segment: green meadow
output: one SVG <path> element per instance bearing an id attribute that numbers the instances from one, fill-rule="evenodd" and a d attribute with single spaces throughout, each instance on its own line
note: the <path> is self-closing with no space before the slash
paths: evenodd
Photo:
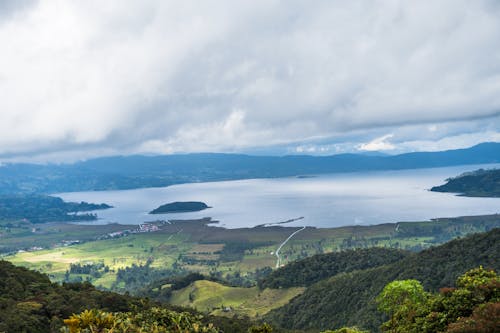
<path id="1" fill-rule="evenodd" d="M 174 221 L 169 224 L 158 224 L 159 230 L 155 232 L 135 233 L 118 238 L 96 239 L 108 233 L 130 229 L 136 226 L 112 224 L 107 226 L 66 224 L 54 224 L 38 225 L 33 233 L 31 228 L 17 228 L 25 232 L 2 234 L 2 247 L 6 244 L 24 246 L 23 250 L 4 255 L 5 260 L 48 274 L 54 282 L 87 280 L 100 287 L 110 288 L 116 280 L 117 270 L 134 265 L 160 270 L 174 270 L 180 272 L 197 272 L 225 277 L 232 274 L 252 279 L 251 274 L 257 269 L 276 266 L 276 249 L 298 228 L 281 226 L 234 229 L 226 229 L 208 226 L 210 219 L 188 221 Z M 430 221 L 320 229 L 308 227 L 300 231 L 281 248 L 280 257 L 282 264 L 316 254 L 355 248 L 388 247 L 417 251 L 470 233 L 486 231 L 500 225 L 500 215 L 439 219 Z M 71 264 L 101 264 L 109 268 L 97 276 L 89 274 L 68 274 Z M 81 243 L 67 246 L 60 245 L 66 240 L 77 240 Z M 43 249 L 29 249 L 36 246 Z"/>

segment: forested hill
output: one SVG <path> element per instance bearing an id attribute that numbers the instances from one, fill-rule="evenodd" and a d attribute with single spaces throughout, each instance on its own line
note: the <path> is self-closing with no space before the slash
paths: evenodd
<path id="1" fill-rule="evenodd" d="M 348 250 L 345 251 L 314 255 L 314 256 L 290 263 L 279 269 L 274 271 L 258 284 L 263 288 L 277 288 L 302 287 L 311 285 L 319 281 L 336 275 L 342 273 L 371 268 L 389 264 L 399 261 L 410 254 L 410 252 L 395 249 L 375 248 Z"/>
<path id="2" fill-rule="evenodd" d="M 451 178 L 447 180 L 446 184 L 434 187 L 430 190 L 438 192 L 446 192 L 459 193 L 465 196 L 478 197 L 500 197 L 500 169 L 484 170 L 481 169 L 476 171 L 463 174 L 454 178 Z"/>
<path id="3" fill-rule="evenodd" d="M 100 158 L 72 164 L 50 164 L 46 165 L 5 163 L 0 166 L 0 193 L 52 193 L 74 191 L 124 189 L 166 186 L 181 183 L 238 179 L 282 177 L 313 174 L 378 170 L 394 170 L 488 163 L 500 163 L 500 143 L 483 143 L 470 148 L 438 152 L 427 152 L 411 153 L 392 156 L 373 156 L 350 154 L 344 154 L 329 156 L 254 156 L 234 154 L 197 154 L 150 156 L 124 156 Z"/>
<path id="4" fill-rule="evenodd" d="M 36 333 L 59 332 L 64 325 L 63 320 L 86 310 L 92 310 L 77 316 L 82 326 L 78 332 L 109 332 L 102 329 L 88 329 L 89 322 L 106 327 L 106 323 L 117 326 L 112 332 L 205 332 L 209 333 L 222 332 L 247 333 L 253 323 L 245 319 L 234 319 L 210 316 L 203 316 L 193 310 L 187 310 L 182 308 L 157 304 L 145 299 L 98 290 L 89 283 L 65 283 L 61 285 L 51 282 L 46 275 L 22 267 L 18 267 L 6 261 L 0 260 L 0 332 L 23 332 Z M 160 326 L 158 330 L 150 329 L 155 325 Z"/>
<path id="5" fill-rule="evenodd" d="M 127 311 L 132 305 L 143 306 L 141 300 L 109 292 L 97 291 L 90 283 L 78 284 L 66 284 L 62 286 L 50 282 L 47 276 L 21 267 L 17 267 L 8 262 L 0 260 L 0 332 L 49 332 L 62 326 L 62 320 L 75 313 L 91 308 L 104 309 L 110 311 Z"/>
<path id="6" fill-rule="evenodd" d="M 32 223 L 38 223 L 60 221 L 72 221 L 97 220 L 97 215 L 90 213 L 80 214 L 86 212 L 111 208 L 111 206 L 104 204 L 96 204 L 84 202 L 77 203 L 73 202 L 64 202 L 61 198 L 44 195 L 24 195 L 19 194 L 15 195 L 0 195 L 0 220 L 20 220 L 25 219 Z"/>
<path id="7" fill-rule="evenodd" d="M 375 298 L 389 282 L 394 280 L 415 279 L 421 281 L 426 289 L 434 291 L 441 287 L 453 286 L 458 276 L 473 268 L 482 265 L 487 268 L 500 269 L 500 229 L 495 229 L 487 233 L 476 234 L 466 238 L 454 240 L 441 246 L 435 247 L 407 257 L 390 265 L 359 271 L 340 274 L 312 285 L 302 294 L 283 307 L 272 311 L 265 318 L 286 328 L 301 329 L 324 329 L 355 325 L 378 333 L 380 325 L 385 319 L 376 309 Z"/>

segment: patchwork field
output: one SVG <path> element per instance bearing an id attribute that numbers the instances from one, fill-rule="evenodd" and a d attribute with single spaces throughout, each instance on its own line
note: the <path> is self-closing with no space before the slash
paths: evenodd
<path id="1" fill-rule="evenodd" d="M 199 272 L 246 286 L 254 284 L 259 270 L 266 267 L 275 268 L 277 260 L 276 251 L 283 244 L 279 253 L 282 264 L 316 254 L 353 248 L 390 247 L 416 251 L 474 232 L 486 231 L 500 226 L 500 215 L 440 219 L 423 222 L 409 222 L 368 226 L 356 226 L 326 229 L 308 227 L 295 234 L 287 243 L 282 244 L 291 234 L 300 229 L 282 226 L 228 229 L 207 226 L 211 219 L 187 221 L 172 221 L 168 223 L 157 223 L 157 230 L 150 232 L 123 234 L 115 238 L 100 239 L 107 235 L 122 232 L 135 226 L 126 225 L 89 226 L 70 224 L 57 224 L 37 225 L 33 233 L 24 225 L 24 233 L 1 233 L 1 246 L 19 244 L 22 250 L 4 255 L 5 259 L 17 264 L 46 273 L 55 281 L 76 281 L 87 280 L 98 286 L 105 288 L 115 287 L 124 290 L 130 289 L 127 280 L 116 281 L 120 269 L 135 267 L 141 283 L 148 282 L 154 277 L 183 272 Z M 71 265 L 87 265 L 85 270 Z M 144 266 L 149 273 L 139 273 Z M 137 279 L 131 283 L 139 284 Z M 156 270 L 158 274 L 149 274 Z"/>

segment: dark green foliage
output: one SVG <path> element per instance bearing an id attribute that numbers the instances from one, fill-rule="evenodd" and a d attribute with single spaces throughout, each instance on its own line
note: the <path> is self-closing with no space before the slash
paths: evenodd
<path id="1" fill-rule="evenodd" d="M 206 278 L 205 276 L 199 273 L 190 273 L 184 276 L 178 277 L 177 277 L 169 281 L 171 284 L 171 290 L 179 290 L 188 286 L 189 285 L 193 282 L 200 280 L 205 280 Z"/>
<path id="2" fill-rule="evenodd" d="M 273 327 L 266 323 L 261 324 L 263 325 L 254 326 L 250 327 L 248 331 L 248 333 L 272 333 L 273 331 Z"/>
<path id="3" fill-rule="evenodd" d="M 440 218 L 434 219 L 430 222 L 406 222 L 398 223 L 398 228 L 394 235 L 395 240 L 396 239 L 415 237 L 431 237 L 435 239 L 431 242 L 438 244 L 446 242 L 458 237 L 462 237 L 473 233 L 489 231 L 489 230 L 500 227 L 500 215 L 494 214 L 495 215 L 472 216 L 468 216 L 449 218 Z"/>
<path id="4" fill-rule="evenodd" d="M 211 323 L 206 325 L 200 321 L 201 317 L 185 312 L 180 313 L 163 308 L 154 307 L 149 309 L 140 311 L 111 313 L 93 309 L 89 311 L 87 310 L 77 315 L 73 315 L 68 319 L 63 320 L 66 326 L 63 332 L 72 333 L 91 333 L 95 332 L 106 333 L 123 333 L 140 332 L 163 333 L 219 333 L 218 329 L 214 327 Z"/>
<path id="5" fill-rule="evenodd" d="M 110 206 L 103 204 L 94 204 L 83 202 L 79 203 L 69 202 L 64 202 L 61 198 L 43 195 L 4 195 L 0 197 L 0 219 L 9 220 L 15 220 L 26 219 L 33 223 L 38 223 L 56 221 L 70 221 L 93 220 L 97 218 L 95 214 L 73 214 L 75 213 L 110 208 Z"/>
<path id="6" fill-rule="evenodd" d="M 475 308 L 471 316 L 461 318 L 456 322 L 449 325 L 448 328 L 447 333 L 484 333 L 488 332 L 495 333 L 500 332 L 500 301 L 495 303 L 486 303 Z"/>
<path id="7" fill-rule="evenodd" d="M 306 329 L 329 329 L 345 326 L 355 325 L 376 332 L 385 318 L 382 314 L 377 311 L 375 298 L 389 282 L 396 280 L 415 279 L 421 281 L 426 290 L 436 291 L 441 287 L 454 285 L 457 278 L 468 270 L 481 265 L 498 271 L 500 267 L 500 229 L 495 229 L 487 233 L 476 234 L 464 239 L 457 239 L 443 245 L 414 254 L 390 265 L 373 268 L 366 270 L 340 274 L 312 285 L 303 294 L 296 297 L 288 304 L 281 308 L 271 311 L 265 318 L 285 328 Z"/>
<path id="8" fill-rule="evenodd" d="M 66 274 L 69 279 L 69 274 L 84 274 L 92 276 L 94 278 L 99 278 L 101 277 L 103 273 L 107 273 L 110 270 L 108 266 L 105 266 L 102 262 L 94 264 L 94 263 L 85 264 L 75 263 L 70 264 L 70 268 L 68 272 Z"/>
<path id="9" fill-rule="evenodd" d="M 500 169 L 486 170 L 481 169 L 476 171 L 467 173 L 454 178 L 448 179 L 446 184 L 434 187 L 430 191 L 443 192 L 448 192 L 459 193 L 466 196 L 479 197 L 500 197 Z"/>
<path id="10" fill-rule="evenodd" d="M 439 294 L 425 293 L 421 284 L 417 280 L 393 281 L 387 285 L 377 299 L 380 309 L 390 315 L 389 320 L 382 325 L 382 330 L 397 333 L 471 332 L 495 333 L 500 331 L 500 318 L 498 314 L 500 302 L 500 280 L 495 271 L 480 267 L 469 271 L 460 277 L 456 283 L 457 288 L 442 288 Z"/>
<path id="11" fill-rule="evenodd" d="M 123 292 L 128 291 L 134 293 L 136 293 L 145 286 L 157 281 L 162 281 L 168 278 L 184 274 L 185 275 L 184 271 L 177 269 L 160 269 L 151 267 L 149 262 L 144 265 L 140 265 L 132 264 L 132 266 L 118 269 L 115 282 L 113 283 L 112 290 Z"/>
<path id="12" fill-rule="evenodd" d="M 392 263 L 400 260 L 409 255 L 409 252 L 393 249 L 375 248 L 369 249 L 360 249 L 316 255 L 305 259 L 293 262 L 273 272 L 259 283 L 259 286 L 263 288 L 284 288 L 302 286 L 308 286 L 319 281 L 343 272 L 366 269 Z"/>
<path id="13" fill-rule="evenodd" d="M 164 204 L 148 213 L 151 214 L 159 214 L 172 213 L 191 212 L 200 211 L 211 207 L 202 202 L 174 202 L 172 203 Z"/>
<path id="14" fill-rule="evenodd" d="M 232 241 L 227 241 L 224 246 L 220 254 L 219 260 L 222 262 L 226 262 L 241 261 L 246 251 L 256 248 L 266 246 L 273 244 L 272 242 L 258 242 L 240 241 L 236 242 Z"/>
<path id="15" fill-rule="evenodd" d="M 360 330 L 359 328 L 355 327 L 344 327 L 334 330 L 328 330 L 320 333 L 369 333 L 368 331 Z"/>
<path id="16" fill-rule="evenodd" d="M 24 332 L 35 333 L 58 332 L 63 325 L 63 319 L 69 317 L 75 313 L 80 313 L 85 310 L 100 310 L 108 312 L 132 312 L 142 317 L 152 315 L 148 310 L 153 306 L 159 306 L 144 299 L 98 290 L 89 283 L 65 283 L 61 285 L 51 283 L 47 276 L 24 268 L 15 266 L 8 262 L 0 260 L 0 332 Z M 201 322 L 205 327 L 212 323 L 223 332 L 246 333 L 252 322 L 243 318 L 235 319 L 211 316 L 201 316 L 193 310 L 189 310 L 176 307 L 162 305 L 163 309 L 154 310 L 161 314 L 172 310 L 179 313 L 188 311 L 192 316 L 184 313 L 184 317 L 195 318 L 196 322 Z"/>
<path id="17" fill-rule="evenodd" d="M 140 300 L 126 296 L 97 290 L 90 283 L 68 283 L 61 286 L 50 282 L 47 276 L 21 267 L 17 267 L 6 261 L 0 261 L 0 332 L 50 332 L 51 328 L 58 329 L 62 324 L 62 319 L 86 309 L 96 308 L 111 311 L 128 311 L 132 306 L 145 307 L 147 304 Z"/>

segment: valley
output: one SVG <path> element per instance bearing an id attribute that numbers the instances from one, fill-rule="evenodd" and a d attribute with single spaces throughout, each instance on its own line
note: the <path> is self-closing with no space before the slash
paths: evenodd
<path id="1" fill-rule="evenodd" d="M 160 205 L 158 219 L 135 224 L 103 223 L 99 221 L 49 222 L 5 215 L 0 221 L 0 256 L 9 262 L 47 275 L 52 281 L 62 285 L 88 283 L 99 289 L 139 297 L 146 297 L 152 301 L 201 313 L 215 320 L 239 320 L 238 328 L 248 320 L 255 323 L 270 322 L 278 330 L 311 330 L 315 332 L 340 325 L 358 325 L 376 332 L 382 322 L 380 315 L 373 306 L 373 299 L 388 282 L 400 278 L 419 278 L 430 291 L 442 285 L 452 285 L 456 276 L 481 264 L 499 270 L 495 263 L 500 214 L 437 218 L 419 221 L 326 227 L 309 225 L 303 216 L 273 223 L 257 223 L 243 227 L 224 228 L 222 223 L 209 217 L 189 218 L 193 210 L 209 208 L 204 202 L 180 201 Z M 458 251 L 453 240 L 485 233 L 489 236 L 483 240 L 462 242 L 471 253 L 463 258 L 452 255 L 454 265 L 437 280 L 437 272 L 430 272 L 426 266 L 444 265 L 437 253 L 451 246 L 453 254 Z M 62 194 L 66 201 L 56 198 L 49 200 L 63 209 L 82 210 L 105 208 L 99 215 L 124 207 L 119 201 L 110 201 L 114 205 L 77 203 L 81 193 Z M 302 187 L 312 183 L 317 187 L 308 187 L 311 195 L 324 178 L 298 178 Z M 367 287 L 367 292 L 359 293 L 351 286 L 353 281 Z M 404 183 L 408 179 L 397 173 L 390 177 Z M 458 198 L 448 194 L 430 194 L 441 196 L 443 201 Z M 354 303 L 362 310 L 356 311 L 344 302 Z M 419 186 L 410 192 L 428 194 Z M 487 198 L 466 198 L 460 200 L 498 200 Z M 189 217 L 168 219 L 169 214 Z M 347 297 L 339 288 L 350 291 Z M 20 196 L 21 204 L 29 197 Z M 328 298 L 328 305 L 318 300 Z M 358 175 L 365 183 L 369 178 Z M 127 192 L 116 192 L 124 198 Z M 338 290 L 334 296 L 328 289 Z M 101 192 L 94 199 L 103 199 Z M 43 196 L 40 202 L 52 197 Z M 108 200 L 90 200 L 102 203 Z M 333 311 L 332 317 L 324 311 Z M 341 178 L 334 177 L 337 184 Z M 489 253 L 485 259 L 480 256 Z"/>

